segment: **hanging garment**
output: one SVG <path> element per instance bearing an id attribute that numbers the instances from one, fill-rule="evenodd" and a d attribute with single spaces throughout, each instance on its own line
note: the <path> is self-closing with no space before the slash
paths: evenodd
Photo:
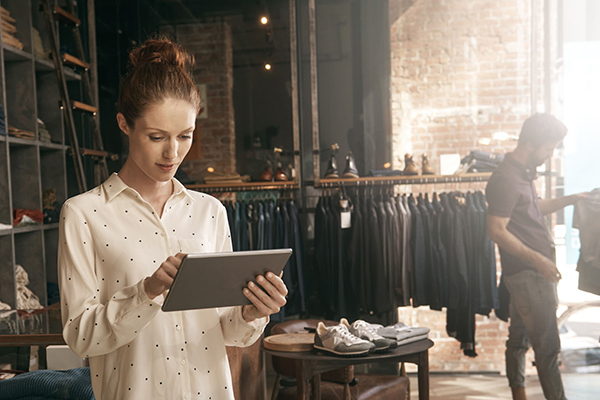
<path id="1" fill-rule="evenodd" d="M 595 294 L 600 295 L 600 225 L 598 222 L 600 219 L 600 189 L 595 189 L 591 194 L 590 198 L 578 202 L 575 207 L 573 228 L 579 229 L 581 242 L 580 257 L 578 261 L 577 270 L 579 273 L 579 289 Z"/>

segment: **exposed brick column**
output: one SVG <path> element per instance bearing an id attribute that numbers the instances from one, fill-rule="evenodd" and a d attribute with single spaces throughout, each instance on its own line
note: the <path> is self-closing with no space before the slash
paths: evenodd
<path id="1" fill-rule="evenodd" d="M 193 180 L 200 180 L 208 167 L 213 167 L 218 172 L 236 172 L 235 131 L 233 100 L 233 64 L 231 28 L 228 23 L 213 23 L 186 25 L 180 25 L 173 28 L 166 28 L 162 31 L 173 35 L 180 44 L 194 54 L 196 62 L 194 73 L 197 84 L 206 84 L 207 101 L 205 105 L 207 109 L 208 117 L 204 119 L 200 118 L 196 122 L 195 140 L 199 139 L 199 147 L 196 143 L 182 167 Z"/>

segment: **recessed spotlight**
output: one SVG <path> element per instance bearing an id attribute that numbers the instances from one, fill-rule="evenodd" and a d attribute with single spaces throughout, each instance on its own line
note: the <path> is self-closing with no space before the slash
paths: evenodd
<path id="1" fill-rule="evenodd" d="M 265 16 L 263 16 L 260 20 L 261 24 L 265 25 L 269 22 L 267 17 Z"/>
<path id="2" fill-rule="evenodd" d="M 273 69 L 272 68 L 271 64 L 267 63 L 264 66 L 265 70 L 269 71 L 269 70 Z"/>

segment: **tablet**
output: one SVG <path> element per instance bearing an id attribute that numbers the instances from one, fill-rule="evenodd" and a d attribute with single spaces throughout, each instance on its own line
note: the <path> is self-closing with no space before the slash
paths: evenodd
<path id="1" fill-rule="evenodd" d="M 281 273 L 292 253 L 292 249 L 279 249 L 275 250 L 245 251 L 220 253 L 189 254 L 184 257 L 168 293 L 162 306 L 162 310 L 166 312 L 244 305 L 252 303 L 245 297 L 242 291 L 249 281 L 255 281 L 257 275 L 263 275 L 270 271 L 277 275 Z"/>

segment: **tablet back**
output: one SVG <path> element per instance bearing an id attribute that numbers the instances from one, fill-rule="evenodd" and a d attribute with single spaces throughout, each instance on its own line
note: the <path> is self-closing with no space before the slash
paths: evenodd
<path id="1" fill-rule="evenodd" d="M 210 308 L 251 304 L 242 291 L 249 281 L 255 281 L 257 275 L 263 275 L 270 271 L 277 275 L 282 271 L 292 253 L 292 249 L 278 249 L 276 250 L 246 251 L 224 253 L 190 254 L 185 257 L 182 262 L 162 307 L 162 311 L 177 311 Z"/>

